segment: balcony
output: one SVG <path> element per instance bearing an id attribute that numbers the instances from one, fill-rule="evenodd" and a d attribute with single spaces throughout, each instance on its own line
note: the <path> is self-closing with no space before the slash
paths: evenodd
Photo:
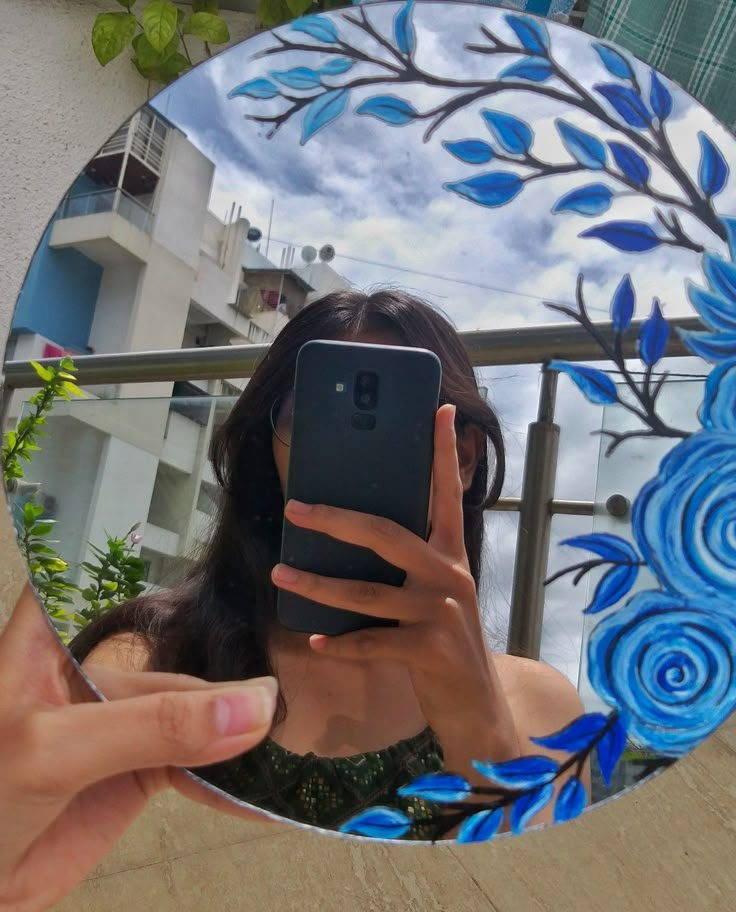
<path id="1" fill-rule="evenodd" d="M 150 235 L 154 213 L 121 188 L 110 188 L 84 194 L 67 197 L 62 204 L 51 232 L 49 246 L 54 249 L 74 248 L 103 267 L 146 262 L 151 244 Z"/>

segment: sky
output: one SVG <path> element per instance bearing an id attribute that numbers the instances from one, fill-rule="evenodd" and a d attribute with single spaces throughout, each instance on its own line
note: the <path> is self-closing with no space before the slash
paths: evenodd
<path id="1" fill-rule="evenodd" d="M 246 118 L 247 114 L 271 115 L 285 110 L 285 99 L 227 98 L 237 85 L 296 67 L 319 68 L 335 57 L 322 52 L 314 39 L 287 26 L 276 31 L 285 39 L 315 46 L 315 51 L 295 51 L 259 58 L 258 53 L 277 44 L 271 33 L 262 34 L 200 66 L 154 99 L 153 104 L 216 164 L 210 208 L 223 219 L 234 203 L 264 235 L 260 250 L 277 262 L 285 245 L 294 246 L 298 264 L 302 246 L 332 244 L 337 252 L 332 266 L 357 286 L 395 285 L 424 296 L 450 316 L 459 330 L 528 327 L 564 319 L 543 306 L 543 300 L 572 303 L 577 273 L 584 274 L 587 304 L 593 319 L 607 320 L 611 295 L 624 274 L 630 274 L 637 294 L 636 317 L 646 318 L 656 295 L 667 317 L 692 314 L 685 292 L 686 280 L 701 280 L 698 254 L 668 245 L 645 254 L 619 253 L 600 240 L 579 238 L 580 232 L 609 219 L 640 220 L 654 225 L 652 200 L 631 191 L 614 199 L 610 212 L 592 219 L 575 213 L 551 214 L 560 196 L 593 180 L 618 188 L 611 179 L 579 174 L 555 175 L 529 183 L 514 201 L 500 208 L 477 206 L 442 186 L 493 170 L 515 171 L 509 164 L 470 165 L 454 158 L 441 143 L 475 138 L 499 147 L 480 114 L 485 109 L 521 117 L 534 131 L 533 154 L 552 165 L 571 161 L 554 126 L 558 116 L 607 141 L 623 138 L 588 114 L 529 91 L 500 94 L 457 111 L 427 143 L 422 140 L 426 121 L 396 127 L 354 112 L 361 102 L 378 94 L 399 96 L 421 112 L 456 95 L 458 91 L 418 84 L 354 88 L 345 114 L 300 145 L 303 115 L 297 112 L 271 140 L 264 126 Z M 591 500 L 605 479 L 606 489 L 625 488 L 632 459 L 654 474 L 660 454 L 642 443 L 621 447 L 617 461 L 599 476 L 601 408 L 587 403 L 565 376 L 560 381 L 556 420 L 562 428 L 556 497 Z M 481 23 L 507 42 L 519 44 L 501 12 L 481 6 L 433 5 L 415 7 L 416 63 L 434 77 L 471 80 L 494 75 L 516 57 L 493 58 L 463 50 L 464 43 L 482 43 Z M 509 466 L 505 495 L 519 496 L 527 426 L 536 413 L 540 375 L 538 365 L 481 369 L 505 430 Z M 547 590 L 542 657 L 577 681 L 587 586 L 562 581 Z M 498 513 L 488 518 L 487 575 L 482 594 L 487 633 L 501 644 L 505 636 L 517 517 Z M 698 132 L 703 131 L 733 160 L 733 141 L 711 116 L 665 79 L 674 101 L 666 132 L 681 164 L 690 175 L 697 176 L 700 151 Z M 586 88 L 617 81 L 605 70 L 587 35 L 549 23 L 553 57 Z M 556 546 L 562 538 L 592 530 L 593 519 L 554 517 L 549 573 L 580 557 Z M 334 18 L 342 40 L 378 60 L 392 59 L 374 41 L 338 14 Z M 368 17 L 380 32 L 390 38 L 398 5 L 368 6 Z M 387 72 L 380 65 L 359 63 L 346 74 L 325 79 L 331 87 Z M 681 208 L 682 224 L 694 239 L 719 251 L 722 243 Z M 661 194 L 683 196 L 675 181 L 655 161 L 650 184 Z M 718 198 L 721 212 L 736 212 L 736 191 L 731 187 Z M 680 359 L 675 367 L 686 373 L 705 373 L 705 366 L 695 359 Z M 634 64 L 640 84 L 649 87 L 649 73 L 643 65 Z M 286 89 L 295 99 L 310 93 Z M 566 90 L 555 78 L 548 85 Z"/>

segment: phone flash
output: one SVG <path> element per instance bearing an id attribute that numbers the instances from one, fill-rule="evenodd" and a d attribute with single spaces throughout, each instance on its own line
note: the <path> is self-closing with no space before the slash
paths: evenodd
<path id="1" fill-rule="evenodd" d="M 338 392 L 343 392 L 345 389 L 345 384 L 343 383 L 337 383 L 335 388 L 337 393 Z"/>

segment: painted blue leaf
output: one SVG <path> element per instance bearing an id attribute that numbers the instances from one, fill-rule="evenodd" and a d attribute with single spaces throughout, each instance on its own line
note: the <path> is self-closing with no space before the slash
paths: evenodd
<path id="1" fill-rule="evenodd" d="M 560 544 L 590 551 L 605 560 L 618 563 L 639 562 L 640 558 L 633 546 L 623 538 L 609 533 L 591 533 L 562 540 Z"/>
<path id="2" fill-rule="evenodd" d="M 647 184 L 651 173 L 649 165 L 643 157 L 629 145 L 611 140 L 608 144 L 617 165 L 623 174 L 639 187 Z"/>
<path id="3" fill-rule="evenodd" d="M 598 761 L 601 773 L 606 785 L 610 787 L 612 774 L 626 747 L 627 740 L 626 729 L 621 718 L 619 718 L 597 744 Z"/>
<path id="4" fill-rule="evenodd" d="M 373 116 L 382 121 L 393 126 L 403 126 L 415 119 L 417 115 L 416 109 L 408 102 L 403 99 L 389 95 L 384 96 L 374 96 L 361 103 L 356 109 L 356 114 Z"/>
<path id="5" fill-rule="evenodd" d="M 473 202 L 488 207 L 496 207 L 501 206 L 509 202 L 519 194 L 523 188 L 523 182 L 518 175 L 508 172 L 491 172 L 470 178 L 464 181 L 444 184 L 444 188 L 456 193 Z"/>
<path id="6" fill-rule="evenodd" d="M 457 141 L 447 141 L 443 142 L 443 146 L 456 158 L 465 163 L 472 164 L 484 164 L 492 160 L 495 156 L 494 150 L 489 144 L 480 140 L 468 139 Z"/>
<path id="7" fill-rule="evenodd" d="M 479 761 L 472 761 L 473 767 L 484 776 L 500 786 L 513 789 L 521 789 L 534 788 L 552 781 L 559 771 L 559 764 L 549 757 L 538 755 L 529 755 L 498 763 Z"/>
<path id="8" fill-rule="evenodd" d="M 270 74 L 273 79 L 289 88 L 297 90 L 305 90 L 317 88 L 321 85 L 320 74 L 316 71 L 306 67 L 298 67 L 287 71 L 273 72 Z"/>
<path id="9" fill-rule="evenodd" d="M 528 17 L 511 14 L 506 14 L 505 19 L 516 35 L 524 48 L 534 54 L 541 56 L 545 55 L 549 48 L 549 39 L 546 28 L 542 22 Z"/>
<path id="10" fill-rule="evenodd" d="M 525 154 L 530 150 L 533 139 L 533 133 L 528 124 L 519 118 L 506 113 L 484 110 L 481 114 L 487 126 L 501 147 L 510 154 L 521 155 Z"/>
<path id="11" fill-rule="evenodd" d="M 363 811 L 340 826 L 340 832 L 372 837 L 392 839 L 399 839 L 410 830 L 412 823 L 411 819 L 401 811 L 394 808 L 377 806 Z"/>
<path id="12" fill-rule="evenodd" d="M 588 749 L 593 741 L 605 727 L 608 721 L 608 716 L 597 712 L 580 716 L 560 731 L 547 736 L 529 738 L 534 744 L 552 750 L 558 750 L 575 753 Z"/>
<path id="13" fill-rule="evenodd" d="M 609 46 L 594 42 L 593 47 L 597 53 L 603 64 L 610 73 L 618 78 L 629 80 L 633 78 L 633 70 L 627 59 L 618 51 Z"/>
<path id="14" fill-rule="evenodd" d="M 729 168 L 724 157 L 716 145 L 703 131 L 699 131 L 698 136 L 701 148 L 701 157 L 699 169 L 699 184 L 706 196 L 711 197 L 720 192 L 724 187 L 727 181 L 729 173 Z"/>
<path id="15" fill-rule="evenodd" d="M 664 355 L 669 339 L 670 331 L 669 324 L 662 314 L 659 301 L 655 298 L 650 315 L 641 326 L 639 341 L 639 355 L 643 363 L 649 367 L 653 367 Z"/>
<path id="16" fill-rule="evenodd" d="M 635 306 L 635 291 L 630 277 L 627 273 L 623 278 L 617 287 L 612 298 L 611 305 L 611 318 L 615 332 L 624 332 L 629 326 L 633 317 Z"/>
<path id="17" fill-rule="evenodd" d="M 581 815 L 587 804 L 587 794 L 584 784 L 576 777 L 571 777 L 564 785 L 557 797 L 554 810 L 554 823 L 561 823 L 574 819 Z"/>
<path id="18" fill-rule="evenodd" d="M 715 333 L 687 331 L 678 328 L 678 333 L 685 344 L 694 354 L 709 362 L 716 362 L 736 357 L 736 331 Z"/>
<path id="19" fill-rule="evenodd" d="M 307 106 L 303 123 L 301 141 L 302 146 L 321 129 L 335 120 L 344 112 L 348 102 L 349 92 L 345 89 L 334 89 L 319 96 Z"/>
<path id="20" fill-rule="evenodd" d="M 394 21 L 394 35 L 397 47 L 400 52 L 406 55 L 412 54 L 414 50 L 416 41 L 414 28 L 412 19 L 414 0 L 408 0 L 397 14 Z"/>
<path id="21" fill-rule="evenodd" d="M 277 86 L 269 80 L 264 78 L 257 78 L 244 83 L 231 90 L 228 94 L 227 98 L 233 98 L 239 96 L 245 96 L 260 99 L 269 99 L 278 96 L 280 92 Z"/>
<path id="22" fill-rule="evenodd" d="M 511 807 L 511 830 L 514 835 L 520 834 L 535 815 L 547 805 L 554 795 L 554 785 L 550 783 L 519 797 Z"/>
<path id="23" fill-rule="evenodd" d="M 631 88 L 617 84 L 600 84 L 593 87 L 596 91 L 603 96 L 625 122 L 629 126 L 639 129 L 643 129 L 649 126 L 651 122 L 651 115 L 639 95 Z"/>
<path id="24" fill-rule="evenodd" d="M 334 76 L 341 75 L 349 71 L 354 64 L 354 61 L 349 58 L 334 58 L 323 65 L 318 72 L 326 76 Z"/>
<path id="25" fill-rule="evenodd" d="M 672 96 L 657 73 L 652 68 L 651 77 L 650 104 L 653 112 L 662 123 L 671 113 L 672 109 Z"/>
<path id="26" fill-rule="evenodd" d="M 329 19 L 319 15 L 308 15 L 291 23 L 291 29 L 295 31 L 302 32 L 310 36 L 323 43 L 338 43 L 338 36 L 335 24 Z"/>
<path id="27" fill-rule="evenodd" d="M 546 59 L 532 59 L 524 60 L 512 64 L 499 73 L 499 78 L 503 79 L 508 78 L 516 78 L 533 82 L 541 83 L 550 78 L 553 74 L 552 64 Z"/>
<path id="28" fill-rule="evenodd" d="M 736 331 L 736 307 L 733 302 L 688 282 L 688 296 L 693 307 L 707 325 L 713 329 L 729 331 Z"/>
<path id="29" fill-rule="evenodd" d="M 573 190 L 559 198 L 553 207 L 552 212 L 557 213 L 570 211 L 589 216 L 595 216 L 600 215 L 607 211 L 610 207 L 614 192 L 604 184 L 596 183 Z"/>
<path id="30" fill-rule="evenodd" d="M 547 369 L 559 371 L 568 375 L 583 393 L 588 401 L 600 405 L 618 403 L 616 387 L 611 377 L 599 370 L 592 368 L 561 361 L 553 360 L 548 363 Z"/>
<path id="31" fill-rule="evenodd" d="M 721 221 L 725 229 L 727 241 L 729 248 L 731 259 L 736 263 L 736 218 L 722 216 Z"/>
<path id="32" fill-rule="evenodd" d="M 604 143 L 599 139 L 591 134 L 584 131 L 561 119 L 555 121 L 557 129 L 566 148 L 576 162 L 591 170 L 601 170 L 605 168 L 606 162 L 606 148 Z"/>
<path id="33" fill-rule="evenodd" d="M 461 801 L 471 793 L 471 786 L 467 781 L 458 775 L 447 773 L 430 773 L 416 778 L 410 783 L 398 789 L 398 794 L 405 797 L 411 796 L 434 802 L 452 802 Z"/>
<path id="34" fill-rule="evenodd" d="M 736 264 L 725 260 L 713 253 L 708 252 L 703 255 L 702 263 L 705 274 L 713 290 L 730 301 L 736 309 Z"/>
<path id="35" fill-rule="evenodd" d="M 497 808 L 478 812 L 465 820 L 458 831 L 457 842 L 463 844 L 475 843 L 488 841 L 496 835 L 503 820 L 504 808 Z"/>
<path id="36" fill-rule="evenodd" d="M 600 239 L 616 249 L 626 252 L 646 252 L 662 244 L 662 240 L 650 226 L 644 223 L 624 221 L 612 221 L 581 232 L 580 237 Z"/>
<path id="37" fill-rule="evenodd" d="M 639 568 L 635 565 L 613 566 L 599 581 L 594 591 L 593 597 L 590 603 L 584 610 L 584 614 L 596 614 L 617 603 L 629 592 L 636 580 Z"/>

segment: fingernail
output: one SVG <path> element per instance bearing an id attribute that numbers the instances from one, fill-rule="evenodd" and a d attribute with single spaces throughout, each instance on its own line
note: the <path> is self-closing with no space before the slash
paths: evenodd
<path id="1" fill-rule="evenodd" d="M 295 514 L 306 514 L 312 511 L 312 505 L 303 503 L 299 501 L 293 499 L 289 501 L 288 506 L 289 511 Z"/>
<path id="2" fill-rule="evenodd" d="M 274 677 L 264 677 L 245 683 L 240 689 L 217 699 L 215 705 L 215 716 L 216 728 L 221 735 L 228 737 L 247 733 L 270 724 L 275 710 L 278 686 Z"/>
<path id="3" fill-rule="evenodd" d="M 299 577 L 299 573 L 290 566 L 282 564 L 277 564 L 274 568 L 273 574 L 275 579 L 288 583 L 293 583 L 297 581 Z"/>
<path id="4" fill-rule="evenodd" d="M 318 634 L 310 636 L 309 640 L 311 648 L 316 651 L 320 651 L 324 648 L 327 642 L 328 638 L 326 635 L 321 635 Z"/>

